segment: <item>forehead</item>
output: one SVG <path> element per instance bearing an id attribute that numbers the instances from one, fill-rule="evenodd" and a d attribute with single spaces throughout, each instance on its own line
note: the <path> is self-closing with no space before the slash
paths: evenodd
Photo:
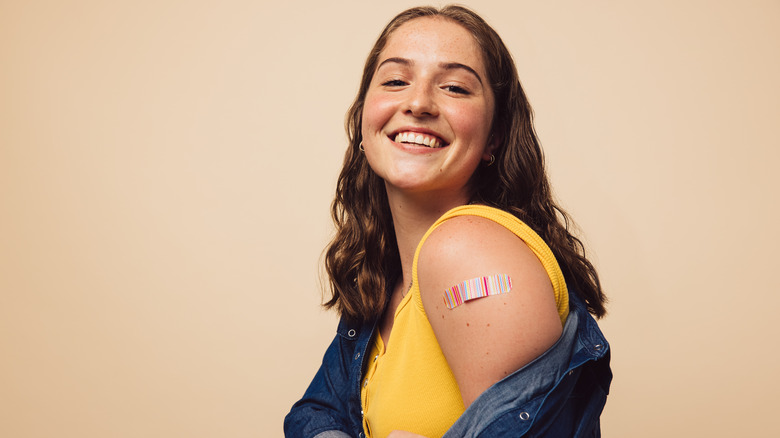
<path id="1" fill-rule="evenodd" d="M 380 55 L 379 61 L 392 57 L 400 57 L 412 59 L 416 62 L 458 62 L 468 65 L 481 73 L 485 72 L 481 50 L 472 34 L 461 25 L 449 19 L 441 17 L 423 17 L 414 19 L 402 25 L 391 34 L 386 45 Z"/>

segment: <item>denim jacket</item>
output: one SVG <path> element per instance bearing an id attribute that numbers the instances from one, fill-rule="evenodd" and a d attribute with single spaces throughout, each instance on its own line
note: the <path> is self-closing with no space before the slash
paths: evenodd
<path id="1" fill-rule="evenodd" d="M 549 349 L 530 363 L 485 390 L 465 411 L 442 438 L 549 437 L 600 437 L 599 417 L 605 404 L 612 376 L 609 364 L 610 356 L 609 345 L 578 294 L 570 291 L 570 312 L 559 340 Z M 294 404 L 284 423 L 285 437 L 292 438 L 363 438 L 360 387 L 364 359 L 376 325 L 352 326 L 341 321 L 336 336 L 325 354 L 322 365 L 301 400 Z"/>

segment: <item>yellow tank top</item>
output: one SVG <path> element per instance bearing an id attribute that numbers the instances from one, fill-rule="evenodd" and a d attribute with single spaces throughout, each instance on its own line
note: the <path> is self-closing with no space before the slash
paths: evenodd
<path id="1" fill-rule="evenodd" d="M 433 230 L 446 220 L 457 216 L 468 215 L 484 217 L 500 224 L 521 238 L 541 261 L 551 280 L 560 317 L 563 324 L 568 314 L 568 293 L 562 272 L 552 252 L 543 240 L 524 223 L 511 214 L 491 207 L 476 205 L 467 205 L 454 208 L 443 215 L 430 227 L 417 246 L 413 262 L 411 289 L 403 299 L 396 310 L 388 349 L 377 333 L 369 354 L 361 391 L 364 433 L 371 438 L 384 438 L 394 429 L 410 431 L 431 438 L 441 437 L 464 411 L 463 401 L 456 381 L 439 346 L 423 307 L 417 277 L 417 261 L 422 245 Z"/>

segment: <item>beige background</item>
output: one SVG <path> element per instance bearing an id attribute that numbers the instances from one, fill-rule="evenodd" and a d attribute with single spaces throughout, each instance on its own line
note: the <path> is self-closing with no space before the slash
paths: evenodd
<path id="1" fill-rule="evenodd" d="M 343 116 L 356 91 L 362 63 L 379 30 L 395 13 L 418 2 L 316 1 L 109 1 L 1 0 L 0 5 L 0 437 L 280 437 L 282 417 L 307 386 L 335 329 L 336 317 L 319 309 L 319 255 L 331 232 L 328 210 L 345 143 Z M 494 25 L 513 52 L 533 106 L 556 194 L 579 223 L 612 302 L 602 326 L 613 347 L 614 385 L 602 420 L 604 437 L 778 436 L 779 359 L 775 318 L 780 301 L 775 285 L 780 144 L 780 5 L 779 1 L 490 1 L 468 2 Z"/>

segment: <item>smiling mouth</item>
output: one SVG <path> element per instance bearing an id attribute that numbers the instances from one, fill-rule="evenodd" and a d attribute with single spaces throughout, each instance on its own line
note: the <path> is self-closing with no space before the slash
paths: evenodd
<path id="1" fill-rule="evenodd" d="M 446 146 L 445 142 L 437 137 L 417 132 L 413 132 L 400 132 L 395 135 L 394 140 L 397 143 L 403 143 L 410 144 L 432 148 L 440 148 Z"/>

